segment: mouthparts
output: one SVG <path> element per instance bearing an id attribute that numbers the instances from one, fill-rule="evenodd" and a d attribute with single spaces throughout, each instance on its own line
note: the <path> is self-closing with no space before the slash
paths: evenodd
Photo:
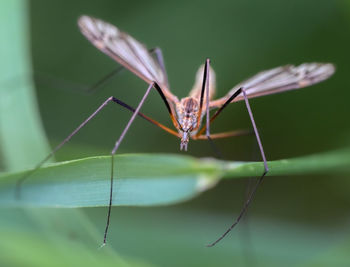
<path id="1" fill-rule="evenodd" d="M 183 132 L 183 135 L 181 139 L 180 150 L 183 151 L 181 150 L 187 151 L 188 141 L 189 143 L 189 137 L 187 132 Z"/>
<path id="2" fill-rule="evenodd" d="M 182 150 L 187 151 L 188 141 L 184 142 L 181 142 L 180 147 L 181 152 Z"/>

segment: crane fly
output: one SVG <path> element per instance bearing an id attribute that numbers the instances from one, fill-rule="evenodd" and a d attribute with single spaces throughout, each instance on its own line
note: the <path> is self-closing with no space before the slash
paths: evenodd
<path id="1" fill-rule="evenodd" d="M 94 46 L 143 80 L 149 85 L 136 109 L 116 98 L 111 96 L 50 153 L 46 158 L 37 165 L 34 171 L 41 167 L 44 162 L 48 159 L 67 142 L 99 112 L 110 102 L 119 104 L 133 113 L 111 152 L 111 168 L 109 202 L 106 225 L 102 247 L 106 243 L 109 226 L 113 194 L 113 180 L 114 162 L 113 157 L 136 116 L 139 116 L 180 139 L 180 150 L 187 151 L 189 140 L 205 139 L 209 140 L 246 134 L 246 131 L 235 131 L 212 134 L 210 132 L 210 125 L 217 117 L 230 103 L 244 100 L 249 115 L 264 164 L 264 172 L 249 195 L 234 223 L 215 241 L 207 246 L 213 246 L 226 236 L 240 220 L 246 211 L 258 187 L 261 183 L 268 170 L 267 162 L 263 148 L 250 106 L 248 99 L 305 87 L 322 81 L 330 77 L 335 71 L 334 65 L 330 63 L 304 63 L 298 66 L 287 65 L 260 72 L 251 78 L 242 82 L 234 87 L 224 96 L 218 99 L 213 99 L 215 92 L 215 73 L 210 64 L 211 60 L 207 59 L 197 72 L 194 86 L 187 97 L 180 99 L 170 91 L 167 75 L 161 50 L 158 48 L 150 50 L 131 36 L 112 25 L 99 19 L 84 15 L 79 18 L 78 23 L 81 32 Z M 176 131 L 139 112 L 152 88 L 156 89 L 163 101 Z M 27 175 L 18 181 L 17 187 L 29 176 Z M 217 110 L 210 118 L 209 110 Z M 204 117 L 206 117 L 205 125 L 201 126 Z"/>

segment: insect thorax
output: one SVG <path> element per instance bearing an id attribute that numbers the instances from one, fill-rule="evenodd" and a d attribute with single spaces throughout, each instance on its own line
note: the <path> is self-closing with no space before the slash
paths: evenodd
<path id="1" fill-rule="evenodd" d="M 180 103 L 177 104 L 176 109 L 177 114 L 179 123 L 180 123 L 182 129 L 178 129 L 181 131 L 186 132 L 192 132 L 192 130 L 197 128 L 197 123 L 198 123 L 197 119 L 198 115 L 199 107 L 198 101 L 195 98 L 191 97 L 187 97 L 181 99 Z"/>

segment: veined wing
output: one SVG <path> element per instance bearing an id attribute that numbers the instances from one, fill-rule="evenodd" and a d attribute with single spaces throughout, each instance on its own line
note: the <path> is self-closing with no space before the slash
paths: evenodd
<path id="1" fill-rule="evenodd" d="M 167 87 L 166 76 L 159 65 L 150 54 L 145 46 L 129 35 L 121 31 L 116 27 L 108 23 L 98 19 L 84 15 L 79 18 L 78 23 L 81 31 L 88 40 L 100 50 L 148 83 L 157 82 L 162 89 L 165 96 L 174 103 L 178 102 L 177 97 L 171 93 Z"/>
<path id="2" fill-rule="evenodd" d="M 217 100 L 211 101 L 210 106 L 212 108 L 217 108 L 224 104 L 230 96 L 240 88 L 243 87 L 246 91 L 248 97 L 251 98 L 285 91 L 295 89 L 306 87 L 322 81 L 330 77 L 335 71 L 334 65 L 330 63 L 304 63 L 299 66 L 289 65 L 279 67 L 269 70 L 261 72 L 249 79 L 239 84 L 229 91 L 229 93 L 224 97 Z M 232 102 L 240 101 L 244 99 L 243 94 L 238 95 Z"/>

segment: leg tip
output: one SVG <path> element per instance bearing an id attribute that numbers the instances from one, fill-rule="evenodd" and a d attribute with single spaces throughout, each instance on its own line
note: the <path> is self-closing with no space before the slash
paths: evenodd
<path id="1" fill-rule="evenodd" d="M 98 249 L 101 249 L 106 246 L 106 242 L 103 242 L 99 247 Z"/>

